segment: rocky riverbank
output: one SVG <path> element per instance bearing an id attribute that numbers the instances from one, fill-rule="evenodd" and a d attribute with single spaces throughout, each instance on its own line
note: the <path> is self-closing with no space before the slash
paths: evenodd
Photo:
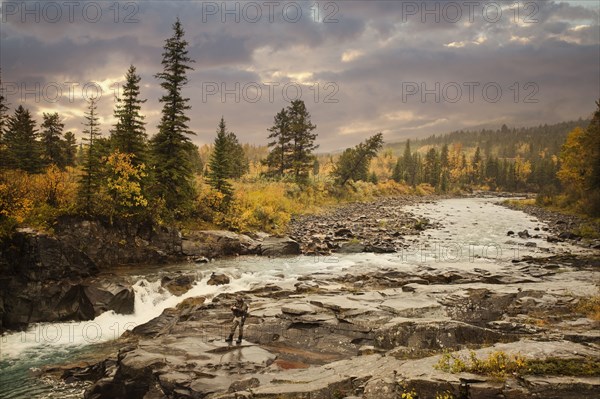
<path id="1" fill-rule="evenodd" d="M 242 293 L 252 308 L 246 326 L 245 339 L 239 346 L 223 342 L 229 327 L 233 294 L 223 293 L 211 298 L 199 297 L 188 298 L 176 307 L 165 310 L 160 316 L 124 335 L 120 352 L 100 363 L 63 369 L 62 377 L 68 381 L 93 380 L 85 395 L 87 399 L 212 398 L 335 398 L 396 399 L 403 393 L 417 392 L 420 398 L 434 398 L 445 391 L 455 398 L 496 398 L 503 395 L 512 398 L 593 398 L 600 394 L 600 371 L 599 322 L 575 311 L 577 303 L 597 290 L 593 282 L 600 269 L 600 257 L 573 255 L 540 259 L 528 258 L 514 262 L 512 267 L 493 272 L 481 270 L 435 269 L 425 265 L 396 268 L 366 267 L 342 276 L 327 272 L 301 279 L 292 290 L 271 282 Z M 456 357 L 485 359 L 495 352 L 508 356 L 520 354 L 525 361 L 535 361 L 547 366 L 547 372 L 504 374 L 485 375 L 463 372 L 453 373 L 439 367 L 446 351 L 457 351 Z M 560 363 L 591 362 L 591 369 L 561 374 Z M 577 294 L 569 291 L 576 286 Z"/>
<path id="2" fill-rule="evenodd" d="M 567 242 L 588 248 L 600 249 L 600 238 L 583 237 L 582 233 L 582 228 L 589 230 L 588 232 L 597 237 L 600 236 L 600 224 L 592 220 L 573 215 L 557 212 L 541 206 L 533 205 L 526 205 L 506 202 L 501 204 L 511 209 L 520 210 L 541 220 L 547 224 L 551 234 L 548 238 L 548 242 Z"/>
<path id="3" fill-rule="evenodd" d="M 17 230 L 11 237 L 0 240 L 0 333 L 6 330 L 25 329 L 30 323 L 75 320 L 90 320 L 105 311 L 111 310 L 124 314 L 133 312 L 134 293 L 130 285 L 103 281 L 99 276 L 121 265 L 152 265 L 179 262 L 207 262 L 211 259 L 226 256 L 249 255 L 281 256 L 300 254 L 299 244 L 287 237 L 271 237 L 266 235 L 253 239 L 247 236 L 226 231 L 190 231 L 183 235 L 174 228 L 149 224 L 107 223 L 96 220 L 91 221 L 72 217 L 63 217 L 56 223 L 54 235 L 26 228 Z"/>
<path id="4" fill-rule="evenodd" d="M 419 218 L 401 209 L 403 206 L 428 200 L 421 197 L 409 196 L 392 197 L 380 198 L 372 202 L 346 204 L 327 210 L 320 214 L 303 216 L 295 219 L 291 222 L 289 229 L 289 236 L 300 243 L 302 252 L 306 255 L 328 255 L 332 253 L 358 253 L 362 252 L 393 253 L 406 246 L 404 235 L 417 235 L 428 228 L 435 227 L 425 218 Z"/>

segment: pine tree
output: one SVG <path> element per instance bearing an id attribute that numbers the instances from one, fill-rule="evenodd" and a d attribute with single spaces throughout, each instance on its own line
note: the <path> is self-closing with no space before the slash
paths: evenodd
<path id="1" fill-rule="evenodd" d="M 392 175 L 392 179 L 397 182 L 399 183 L 403 181 L 404 179 L 404 175 L 403 164 L 404 164 L 402 155 L 397 159 Z"/>
<path id="2" fill-rule="evenodd" d="M 274 118 L 274 125 L 267 130 L 271 133 L 268 138 L 273 140 L 268 143 L 268 147 L 272 148 L 264 163 L 268 166 L 269 170 L 268 175 L 275 176 L 282 178 L 291 168 L 290 152 L 291 152 L 291 138 L 289 123 L 290 125 L 289 117 L 286 109 L 282 109 Z"/>
<path id="3" fill-rule="evenodd" d="M 188 104 L 190 99 L 182 96 L 182 89 L 188 83 L 187 71 L 193 69 L 188 65 L 193 62 L 188 56 L 187 47 L 188 43 L 184 38 L 184 31 L 178 18 L 173 27 L 173 36 L 166 40 L 162 59 L 163 72 L 156 74 L 157 78 L 161 80 L 161 86 L 166 92 L 159 101 L 163 104 L 162 116 L 158 128 L 158 132 L 151 140 L 152 159 L 154 174 L 156 181 L 155 194 L 164 200 L 165 208 L 174 212 L 176 216 L 180 216 L 189 206 L 195 195 L 192 164 L 189 153 L 191 141 L 188 135 L 196 135 L 188 127 L 189 118 L 185 112 L 191 108 Z"/>
<path id="4" fill-rule="evenodd" d="M 231 132 L 227 132 L 226 138 L 227 148 L 227 152 L 230 164 L 229 176 L 227 177 L 234 179 L 238 179 L 240 178 L 249 171 L 249 162 L 242 145 L 239 142 L 235 133 Z"/>
<path id="5" fill-rule="evenodd" d="M 77 142 L 75 136 L 72 132 L 69 131 L 64 134 L 64 139 L 62 143 L 64 148 L 63 149 L 64 158 L 65 162 L 65 166 L 75 166 L 76 161 L 77 157 Z"/>
<path id="6" fill-rule="evenodd" d="M 2 138 L 6 125 L 8 116 L 8 105 L 4 96 L 4 90 L 2 86 L 1 73 L 0 76 L 0 146 L 2 142 Z"/>
<path id="7" fill-rule="evenodd" d="M 43 122 L 41 125 L 42 130 L 41 134 L 42 156 L 45 165 L 49 165 L 53 164 L 62 169 L 66 166 L 65 155 L 64 151 L 65 147 L 62 137 L 62 132 L 64 128 L 64 124 L 57 113 L 50 114 L 46 113 L 43 113 Z"/>
<path id="8" fill-rule="evenodd" d="M 597 108 L 591 121 L 587 129 L 587 137 L 586 144 L 590 147 L 591 155 L 592 171 L 589 182 L 589 187 L 593 190 L 600 190 L 600 100 L 596 102 Z"/>
<path id="9" fill-rule="evenodd" d="M 291 166 L 293 170 L 294 180 L 298 183 L 306 181 L 314 160 L 313 151 L 318 148 L 318 145 L 314 144 L 317 134 L 311 132 L 317 127 L 311 123 L 310 114 L 307 110 L 305 104 L 302 100 L 294 100 L 288 108 L 289 123 L 290 133 L 292 141 L 292 159 Z"/>
<path id="10" fill-rule="evenodd" d="M 437 187 L 439 181 L 440 171 L 440 164 L 437 152 L 435 148 L 431 148 L 427 153 L 425 158 L 424 173 L 424 181 L 434 187 Z"/>
<path id="11" fill-rule="evenodd" d="M 117 149 L 122 153 L 133 154 L 129 161 L 136 166 L 146 161 L 147 134 L 146 136 L 144 117 L 141 113 L 141 105 L 148 100 L 140 100 L 140 76 L 136 74 L 136 69 L 132 64 L 125 75 L 126 82 L 123 88 L 123 96 L 118 101 L 114 114 L 117 121 L 111 133 L 111 140 L 113 148 Z"/>
<path id="12" fill-rule="evenodd" d="M 1 75 L 0 73 L 0 169 L 6 166 L 6 162 L 5 145 L 3 138 L 8 118 L 8 105 L 4 96 L 4 90 L 2 86 Z"/>
<path id="13" fill-rule="evenodd" d="M 80 203 L 85 213 L 92 214 L 95 205 L 95 198 L 101 185 L 102 167 L 101 159 L 102 153 L 100 138 L 99 119 L 96 112 L 97 108 L 97 103 L 95 99 L 90 99 L 88 109 L 85 115 L 84 130 L 84 136 L 83 141 L 87 141 L 87 147 L 84 152 L 83 171 L 82 180 L 79 191 L 79 197 Z"/>
<path id="14" fill-rule="evenodd" d="M 407 140 L 402 158 L 403 162 L 402 168 L 403 172 L 402 180 L 409 184 L 413 186 L 416 184 L 416 179 L 417 165 L 414 164 L 413 156 L 412 156 L 410 144 L 410 140 Z"/>
<path id="15" fill-rule="evenodd" d="M 440 155 L 440 192 L 447 192 L 449 189 L 450 180 L 449 163 L 449 152 L 448 145 L 444 144 L 441 150 Z"/>
<path id="16" fill-rule="evenodd" d="M 345 185 L 347 181 L 351 180 L 356 181 L 367 181 L 369 177 L 368 173 L 370 161 L 376 156 L 378 151 L 383 147 L 383 139 L 381 132 L 376 134 L 353 148 L 349 148 L 344 151 L 333 168 L 332 174 L 335 178 L 338 184 Z"/>
<path id="17" fill-rule="evenodd" d="M 220 121 L 215 140 L 213 151 L 210 158 L 209 164 L 208 181 L 211 186 L 223 194 L 228 202 L 231 197 L 233 190 L 232 186 L 228 181 L 231 175 L 231 170 L 232 164 L 229 151 L 228 135 L 226 130 L 226 126 L 223 116 Z"/>
<path id="18" fill-rule="evenodd" d="M 39 134 L 29 110 L 24 109 L 22 105 L 19 105 L 12 116 L 8 118 L 3 140 L 6 146 L 5 151 L 5 156 L 7 167 L 15 169 L 20 169 L 29 173 L 38 173 L 41 169 L 41 150 L 38 138 Z"/>
<path id="19" fill-rule="evenodd" d="M 481 184 L 481 178 L 483 166 L 483 160 L 480 153 L 480 147 L 477 145 L 475 153 L 472 160 L 472 169 L 471 184 Z"/>

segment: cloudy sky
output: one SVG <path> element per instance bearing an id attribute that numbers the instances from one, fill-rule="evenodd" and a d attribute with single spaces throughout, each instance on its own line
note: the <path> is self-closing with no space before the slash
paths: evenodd
<path id="1" fill-rule="evenodd" d="M 161 109 L 158 99 L 162 93 L 155 74 L 161 70 L 162 46 L 177 16 L 182 20 L 194 65 L 185 95 L 191 98 L 190 122 L 198 145 L 212 141 L 221 115 L 243 142 L 263 144 L 275 113 L 296 97 L 304 100 L 316 124 L 321 150 L 330 151 L 352 145 L 381 130 L 387 142 L 469 128 L 536 125 L 590 116 L 600 92 L 600 54 L 599 1 L 481 1 L 320 1 L 241 2 L 159 1 L 121 2 L 3 1 L 0 28 L 0 64 L 4 89 L 12 108 L 23 102 L 41 121 L 42 112 L 60 112 L 68 128 L 80 135 L 85 99 L 103 89 L 99 104 L 103 134 L 107 134 L 113 121 L 114 96 L 130 63 L 136 66 L 142 77 L 142 97 L 148 99 L 143 110 L 147 117 L 149 135 L 154 134 Z"/>

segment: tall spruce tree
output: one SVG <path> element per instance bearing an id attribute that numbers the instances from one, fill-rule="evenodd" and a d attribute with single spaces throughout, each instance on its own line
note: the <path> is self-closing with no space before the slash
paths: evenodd
<path id="1" fill-rule="evenodd" d="M 440 192 L 447 192 L 449 189 L 450 180 L 449 161 L 449 149 L 447 144 L 443 144 L 440 154 Z"/>
<path id="2" fill-rule="evenodd" d="M 57 113 L 43 113 L 43 122 L 41 125 L 42 130 L 41 133 L 42 158 L 45 165 L 49 165 L 53 164 L 63 169 L 66 165 L 64 149 L 65 151 L 65 146 L 62 137 L 62 133 L 64 128 L 64 124 Z"/>
<path id="3" fill-rule="evenodd" d="M 290 160 L 291 144 L 290 123 L 288 114 L 286 109 L 282 109 L 274 118 L 274 125 L 267 130 L 271 133 L 267 137 L 273 141 L 268 142 L 268 145 L 271 149 L 264 163 L 269 167 L 269 175 L 281 178 L 291 169 L 291 158 Z"/>
<path id="4" fill-rule="evenodd" d="M 291 166 L 293 170 L 294 180 L 298 183 L 304 182 L 308 177 L 314 161 L 313 151 L 319 147 L 315 143 L 317 134 L 312 132 L 317 126 L 312 124 L 310 114 L 306 108 L 304 101 L 300 100 L 294 100 L 288 108 L 289 126 L 292 143 L 292 155 Z"/>
<path id="5" fill-rule="evenodd" d="M 231 154 L 229 152 L 228 134 L 226 130 L 226 125 L 223 117 L 222 117 L 219 124 L 213 150 L 209 162 L 208 183 L 215 189 L 222 193 L 228 202 L 234 190 L 228 180 L 231 176 L 232 162 Z"/>
<path id="6" fill-rule="evenodd" d="M 1 146 L 3 133 L 5 128 L 8 116 L 8 107 L 7 100 L 4 95 L 4 89 L 2 85 L 1 72 L 0 70 L 0 144 Z"/>
<path id="7" fill-rule="evenodd" d="M 408 184 L 415 186 L 416 169 L 417 167 L 414 163 L 410 145 L 410 140 L 407 140 L 402 158 L 403 163 L 402 168 L 403 173 L 402 180 Z"/>
<path id="8" fill-rule="evenodd" d="M 39 134 L 35 126 L 36 124 L 28 110 L 19 105 L 12 116 L 8 118 L 5 132 L 3 138 L 6 147 L 4 153 L 6 166 L 15 169 L 20 169 L 29 173 L 36 173 L 40 171 L 42 166 L 41 157 L 41 148 L 38 139 Z"/>
<path id="9" fill-rule="evenodd" d="M 483 165 L 483 159 L 481 156 L 480 147 L 477 145 L 475 153 L 472 160 L 472 174 L 470 184 L 480 184 L 482 175 Z"/>
<path id="10" fill-rule="evenodd" d="M 440 173 L 440 164 L 436 148 L 431 148 L 426 154 L 425 159 L 425 163 L 423 166 L 423 180 L 435 188 L 438 184 Z"/>
<path id="11" fill-rule="evenodd" d="M 163 199 L 167 210 L 172 210 L 178 217 L 190 205 L 195 195 L 192 165 L 189 152 L 191 141 L 188 136 L 196 134 L 188 128 L 189 117 L 185 113 L 191 108 L 188 104 L 190 99 L 182 96 L 183 87 L 188 83 L 187 71 L 194 69 L 188 65 L 193 62 L 188 56 L 187 47 L 188 43 L 184 38 L 184 31 L 178 18 L 173 25 L 173 36 L 165 41 L 162 64 L 164 71 L 155 75 L 161 81 L 160 85 L 167 92 L 159 99 L 163 106 L 162 115 L 158 128 L 158 132 L 151 140 L 152 161 L 156 183 L 155 188 L 155 194 Z"/>
<path id="12" fill-rule="evenodd" d="M 75 135 L 69 131 L 64 134 L 64 139 L 62 143 L 64 147 L 63 149 L 65 164 L 65 166 L 75 166 L 77 157 L 77 141 Z"/>
<path id="13" fill-rule="evenodd" d="M 1 74 L 0 70 L 0 169 L 6 166 L 6 162 L 5 145 L 3 138 L 4 133 L 9 115 L 8 114 L 8 106 L 7 101 L 4 95 L 4 89 L 2 85 Z"/>
<path id="14" fill-rule="evenodd" d="M 230 165 L 230 169 L 229 178 L 236 179 L 240 178 L 249 171 L 249 161 L 242 146 L 234 132 L 227 132 L 226 138 L 227 146 L 227 151 L 229 155 Z"/>
<path id="15" fill-rule="evenodd" d="M 79 198 L 83 211 L 88 214 L 92 214 L 95 204 L 96 195 L 99 190 L 101 184 L 102 168 L 101 155 L 102 157 L 102 150 L 100 140 L 100 131 L 97 113 L 97 102 L 94 98 L 89 101 L 88 109 L 85 114 L 85 120 L 83 123 L 85 127 L 83 140 L 87 143 L 84 153 L 83 170 L 82 179 L 79 190 Z"/>
<path id="16" fill-rule="evenodd" d="M 130 160 L 131 164 L 138 165 L 146 161 L 147 138 L 145 127 L 144 117 L 141 113 L 141 105 L 147 101 L 140 99 L 140 76 L 136 73 L 136 69 L 132 64 L 128 70 L 125 77 L 126 81 L 121 98 L 119 98 L 114 113 L 117 122 L 111 132 L 111 143 L 113 148 L 118 150 L 122 153 L 132 154 L 134 156 Z"/>

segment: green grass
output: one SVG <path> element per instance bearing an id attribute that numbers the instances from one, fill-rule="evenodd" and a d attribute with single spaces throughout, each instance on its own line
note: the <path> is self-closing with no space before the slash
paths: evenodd
<path id="1" fill-rule="evenodd" d="M 508 375 L 548 375 L 565 376 L 600 377 L 600 359 L 591 357 L 580 359 L 568 358 L 564 359 L 551 357 L 543 359 L 526 359 L 520 355 L 509 355 L 502 351 L 493 352 L 485 358 L 479 359 L 475 352 L 471 351 L 468 358 L 449 353 L 444 354 L 434 367 L 439 370 L 451 373 L 458 373 L 465 372 L 488 376 L 498 380 L 505 380 Z"/>

